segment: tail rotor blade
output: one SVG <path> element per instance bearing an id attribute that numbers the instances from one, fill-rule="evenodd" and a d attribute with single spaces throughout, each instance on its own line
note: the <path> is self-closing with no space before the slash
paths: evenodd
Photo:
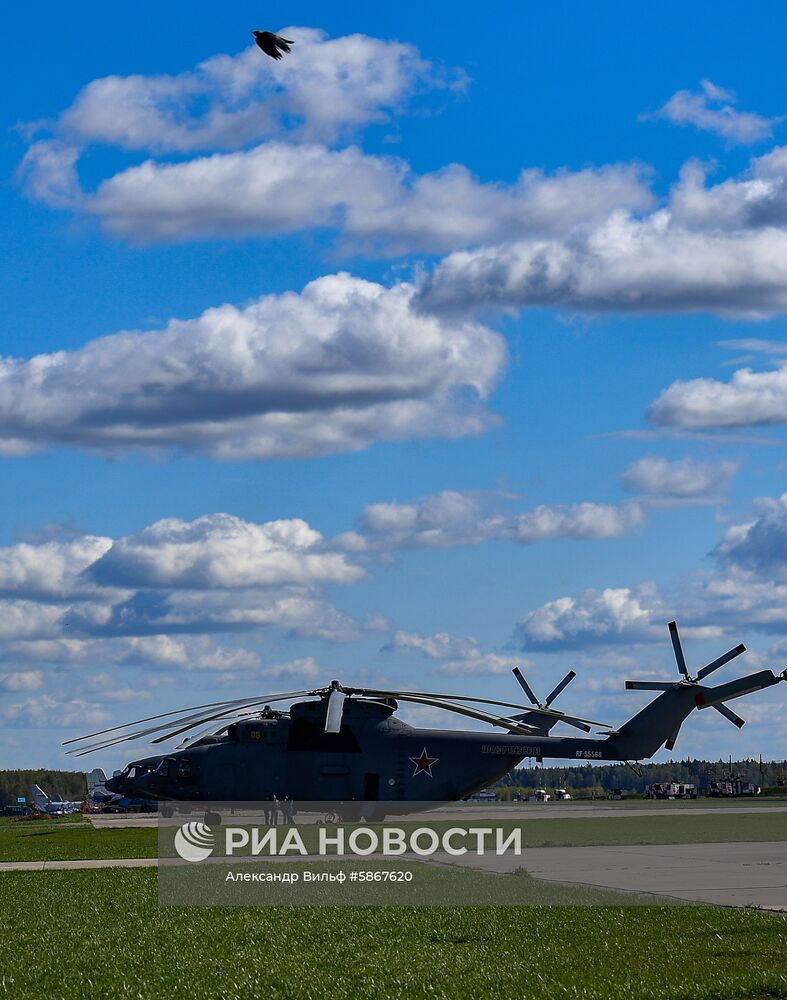
<path id="1" fill-rule="evenodd" d="M 667 682 L 626 680 L 625 683 L 625 690 L 665 691 L 675 686 L 675 682 Z"/>
<path id="2" fill-rule="evenodd" d="M 345 696 L 343 692 L 334 688 L 329 695 L 324 732 L 327 733 L 339 733 L 341 729 Z"/>
<path id="3" fill-rule="evenodd" d="M 746 721 L 739 717 L 724 704 L 714 704 L 712 707 L 736 726 L 737 728 L 742 728 Z"/>
<path id="4" fill-rule="evenodd" d="M 576 671 L 571 670 L 547 697 L 545 704 L 548 708 L 555 699 L 576 676 Z"/>
<path id="5" fill-rule="evenodd" d="M 698 671 L 696 679 L 700 680 L 707 676 L 717 669 L 744 652 L 746 648 L 744 644 L 739 644 L 738 646 L 712 661 Z"/>
<path id="6" fill-rule="evenodd" d="M 674 748 L 679 734 L 680 728 L 680 724 L 679 724 L 672 733 L 665 743 L 665 749 L 671 752 Z"/>
<path id="7" fill-rule="evenodd" d="M 673 621 L 668 624 L 674 652 L 678 668 L 681 673 L 684 677 L 688 677 L 689 675 L 685 660 L 679 635 L 676 621 Z"/>
<path id="8" fill-rule="evenodd" d="M 518 667 L 514 667 L 512 672 L 528 698 L 533 705 L 538 706 L 540 705 L 535 695 Z"/>

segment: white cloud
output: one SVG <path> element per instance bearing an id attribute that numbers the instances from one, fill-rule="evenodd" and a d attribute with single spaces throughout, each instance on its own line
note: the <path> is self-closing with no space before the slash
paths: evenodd
<path id="1" fill-rule="evenodd" d="M 162 163 L 151 160 L 110 177 L 83 204 L 84 211 L 99 216 L 108 232 L 139 242 L 256 235 L 268 236 L 310 228 L 338 229 L 353 246 L 360 242 L 368 252 L 387 254 L 417 251 L 441 252 L 481 242 L 533 235 L 561 234 L 575 227 L 601 223 L 614 208 L 645 209 L 654 199 L 643 183 L 639 167 L 621 165 L 546 175 L 537 170 L 524 170 L 515 185 L 481 184 L 465 167 L 454 164 L 432 174 L 414 176 L 404 162 L 392 158 L 366 155 L 354 146 L 336 151 L 322 145 L 270 142 L 247 151 L 215 154 L 179 163 Z M 53 182 L 48 179 L 53 169 L 46 161 L 47 173 L 39 182 L 31 161 L 28 187 L 38 183 L 45 201 Z"/>
<path id="2" fill-rule="evenodd" d="M 736 144 L 750 144 L 772 136 L 773 125 L 781 122 L 781 118 L 767 118 L 755 113 L 738 111 L 735 107 L 736 99 L 733 93 L 718 87 L 708 80 L 702 80 L 700 93 L 682 89 L 675 93 L 659 111 L 643 118 L 661 118 L 681 126 L 690 125 L 700 130 L 712 132 Z"/>
<path id="3" fill-rule="evenodd" d="M 361 222 L 388 206 L 400 182 L 401 167 L 393 160 L 363 154 L 355 147 L 334 151 L 320 145 L 300 145 L 272 142 L 245 152 L 218 154 L 181 163 L 159 163 L 149 160 L 103 181 L 95 195 L 84 202 L 85 210 L 100 217 L 108 232 L 140 242 L 289 233 L 304 229 L 340 227 L 349 213 Z"/>
<path id="4" fill-rule="evenodd" d="M 110 538 L 86 535 L 67 541 L 52 540 L 38 544 L 22 543 L 6 547 L 0 547 L 0 594 L 11 594 L 18 598 L 65 600 L 89 599 L 96 596 L 98 589 L 82 578 L 83 572 L 98 560 L 110 549 L 112 542 Z"/>
<path id="5" fill-rule="evenodd" d="M 686 428 L 729 428 L 766 426 L 787 422 L 787 364 L 771 371 L 757 372 L 747 367 L 736 371 L 728 382 L 706 377 L 687 380 L 678 380 L 662 391 L 648 409 L 648 419 L 659 426 Z"/>
<path id="6" fill-rule="evenodd" d="M 706 498 L 717 496 L 725 490 L 732 476 L 737 472 L 738 466 L 733 461 L 702 462 L 687 458 L 671 461 L 659 456 L 646 456 L 630 464 L 621 474 L 620 481 L 623 488 L 632 492 L 646 494 L 650 496 L 680 499 Z"/>
<path id="7" fill-rule="evenodd" d="M 439 661 L 438 672 L 447 675 L 483 676 L 510 672 L 515 666 L 524 666 L 533 665 L 521 657 L 511 657 L 483 651 L 474 636 L 462 637 L 446 633 L 438 633 L 431 635 L 424 635 L 400 630 L 395 632 L 391 642 L 384 648 L 388 650 L 416 650 L 430 659 Z"/>
<path id="8" fill-rule="evenodd" d="M 648 641 L 662 636 L 664 618 L 663 603 L 654 584 L 646 582 L 635 589 L 626 587 L 585 590 L 579 597 L 566 596 L 549 602 L 524 617 L 516 626 L 516 636 L 525 649 L 550 648 L 573 648 L 593 644 L 635 643 Z"/>
<path id="9" fill-rule="evenodd" d="M 714 555 L 725 565 L 751 571 L 767 583 L 778 581 L 787 581 L 787 492 L 776 499 L 765 498 L 758 502 L 763 511 L 752 521 L 736 524 L 727 529 L 724 537 L 714 551 Z"/>
<path id="10" fill-rule="evenodd" d="M 372 549 L 441 548 L 493 540 L 508 540 L 529 544 L 548 539 L 567 538 L 582 540 L 609 538 L 627 534 L 644 522 L 644 513 L 635 501 L 617 505 L 586 503 L 567 505 L 541 505 L 523 513 L 504 513 L 495 509 L 495 498 L 481 494 L 447 490 L 410 503 L 391 501 L 366 506 L 359 520 L 358 531 L 337 537 L 335 542 L 353 550 Z"/>
<path id="11" fill-rule="evenodd" d="M 344 554 L 324 550 L 323 536 L 301 519 L 281 520 L 255 524 L 227 514 L 205 515 L 189 523 L 175 518 L 158 521 L 138 534 L 116 540 L 91 566 L 89 576 L 106 585 L 137 588 L 179 588 L 202 589 L 263 587 L 283 583 L 307 584 L 325 581 L 347 583 L 358 580 L 364 572 L 349 562 Z"/>
<path id="12" fill-rule="evenodd" d="M 271 678 L 290 677 L 306 680 L 312 680 L 320 677 L 321 671 L 315 659 L 309 655 L 289 661 L 270 665 L 264 668 L 263 675 Z"/>
<path id="13" fill-rule="evenodd" d="M 754 316 L 787 309 L 787 232 L 776 228 L 722 232 L 693 231 L 679 226 L 670 210 L 663 209 L 641 220 L 617 211 L 588 235 L 580 232 L 561 240 L 522 240 L 453 253 L 443 260 L 424 284 L 418 301 L 423 308 L 441 312 L 485 308 L 563 307 L 598 312 L 684 312 L 707 311 L 730 315 Z"/>
<path id="14" fill-rule="evenodd" d="M 403 110 L 407 100 L 420 91 L 462 90 L 465 76 L 436 69 L 411 46 L 358 35 L 329 40 L 320 31 L 293 28 L 296 44 L 292 54 L 279 63 L 263 58 L 254 45 L 236 56 L 219 55 L 180 75 L 108 77 L 90 82 L 50 128 L 51 135 L 32 144 L 19 171 L 28 195 L 53 206 L 98 215 L 109 232 L 139 242 L 276 234 L 310 228 L 339 229 L 355 245 L 386 254 L 415 251 L 441 252 L 479 242 L 513 238 L 517 235 L 562 233 L 575 226 L 601 222 L 613 208 L 644 210 L 654 202 L 639 165 L 614 165 L 546 175 L 535 169 L 524 169 L 515 184 L 482 183 L 458 163 L 421 177 L 396 158 L 366 155 L 356 148 L 333 148 L 345 135 Z M 155 156 L 104 179 L 93 194 L 81 191 L 77 170 L 79 154 L 96 143 Z M 167 160 L 167 154 L 192 154 L 189 160 Z"/>
<path id="15" fill-rule="evenodd" d="M 384 121 L 419 89 L 461 88 L 465 79 L 461 73 L 444 74 L 422 58 L 413 46 L 357 34 L 330 39 L 321 30 L 288 26 L 282 33 L 296 40 L 290 55 L 279 63 L 265 58 L 253 44 L 235 56 L 216 55 L 186 72 L 175 75 L 108 77 L 95 80 L 82 89 L 71 106 L 58 118 L 57 131 L 74 141 L 115 145 L 129 150 L 148 149 L 164 152 L 181 152 L 217 148 L 238 148 L 285 132 L 302 138 L 332 141 L 343 133 L 374 122 Z"/>
<path id="16" fill-rule="evenodd" d="M 223 460 L 307 457 L 364 449 L 374 443 L 438 435 L 453 437 L 482 433 L 493 421 L 483 404 L 503 369 L 507 355 L 503 338 L 486 327 L 469 321 L 447 322 L 412 311 L 413 286 L 401 283 L 389 289 L 342 273 L 312 281 L 300 294 L 266 295 L 242 309 L 225 304 L 191 320 L 172 320 L 163 331 L 122 333 L 92 341 L 79 350 L 37 356 L 27 361 L 0 358 L 0 451 L 11 455 L 55 445 L 80 446 L 111 454 L 136 449 L 176 449 L 204 452 Z"/>
<path id="17" fill-rule="evenodd" d="M 0 690 L 11 692 L 32 691 L 41 689 L 43 685 L 43 673 L 39 670 L 29 670 L 4 673 L 0 673 Z"/>
<path id="18" fill-rule="evenodd" d="M 166 519 L 118 540 L 85 535 L 66 541 L 46 540 L 0 547 L 0 660 L 48 663 L 61 667 L 95 663 L 98 657 L 121 666 L 145 664 L 177 668 L 225 671 L 259 666 L 259 658 L 245 650 L 216 647 L 203 637 L 211 633 L 275 627 L 297 634 L 345 642 L 389 625 L 379 614 L 359 623 L 336 609 L 321 592 L 324 584 L 351 584 L 365 575 L 346 549 L 338 549 L 300 518 L 254 523 L 226 514 L 211 514 L 189 521 Z"/>
<path id="19" fill-rule="evenodd" d="M 41 140 L 32 144 L 26 153 L 19 167 L 18 176 L 23 182 L 26 194 L 34 200 L 43 202 L 55 208 L 78 210 L 84 205 L 84 198 L 76 168 L 79 155 L 79 149 L 55 139 L 56 140 Z"/>
<path id="20" fill-rule="evenodd" d="M 84 727 L 107 724 L 111 718 L 110 714 L 99 704 L 78 699 L 60 698 L 45 693 L 27 701 L 10 705 L 0 715 L 0 720 L 10 726 L 22 728 L 37 728 L 60 729 L 78 725 Z"/>

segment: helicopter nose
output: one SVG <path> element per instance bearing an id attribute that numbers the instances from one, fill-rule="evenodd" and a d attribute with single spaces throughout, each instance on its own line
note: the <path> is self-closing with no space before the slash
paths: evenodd
<path id="1" fill-rule="evenodd" d="M 117 776 L 113 776 L 105 781 L 104 786 L 107 790 L 113 793 L 119 793 L 119 782 Z"/>

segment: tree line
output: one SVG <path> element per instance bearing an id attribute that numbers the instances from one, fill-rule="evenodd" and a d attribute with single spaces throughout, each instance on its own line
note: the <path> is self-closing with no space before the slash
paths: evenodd
<path id="1" fill-rule="evenodd" d="M 699 789 L 708 787 L 711 781 L 720 780 L 731 774 L 764 787 L 777 784 L 777 779 L 787 779 L 787 762 L 760 762 L 756 760 L 722 761 L 686 760 L 637 765 L 641 775 L 624 763 L 601 765 L 586 763 L 577 766 L 557 767 L 541 766 L 517 768 L 499 780 L 496 787 L 503 798 L 511 797 L 519 791 L 529 792 L 537 788 L 553 789 L 559 787 L 564 788 L 571 794 L 604 794 L 618 788 L 627 792 L 644 792 L 646 785 L 672 782 L 694 784 Z"/>
<path id="2" fill-rule="evenodd" d="M 29 802 L 32 783 L 38 784 L 51 799 L 57 793 L 66 801 L 79 801 L 86 795 L 86 782 L 85 773 L 78 771 L 63 771 L 48 769 L 34 769 L 30 770 L 0 770 L 0 807 L 16 805 L 18 797 L 25 796 Z"/>

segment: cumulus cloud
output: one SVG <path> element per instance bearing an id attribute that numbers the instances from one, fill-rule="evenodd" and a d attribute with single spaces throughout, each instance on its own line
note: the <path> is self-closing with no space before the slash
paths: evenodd
<path id="1" fill-rule="evenodd" d="M 689 458 L 671 461 L 659 456 L 646 456 L 630 464 L 620 476 L 621 487 L 631 492 L 645 494 L 649 496 L 679 500 L 709 498 L 717 496 L 725 490 L 731 478 L 737 472 L 738 466 L 733 461 L 702 462 Z"/>
<path id="2" fill-rule="evenodd" d="M 787 581 L 787 492 L 776 499 L 766 498 L 759 501 L 761 512 L 754 520 L 730 526 L 714 551 L 714 555 L 725 565 L 747 570 L 768 581 Z"/>
<path id="3" fill-rule="evenodd" d="M 488 495 L 447 490 L 410 503 L 393 501 L 368 505 L 362 512 L 357 531 L 338 536 L 335 541 L 351 550 L 373 549 L 439 548 L 476 544 L 490 540 L 509 540 L 529 545 L 546 539 L 566 538 L 584 540 L 610 538 L 627 534 L 644 522 L 644 512 L 638 503 L 630 502 L 618 505 L 587 503 L 564 505 L 540 505 L 524 513 L 506 513 L 496 509 L 500 498 Z"/>
<path id="4" fill-rule="evenodd" d="M 707 167 L 693 160 L 685 165 L 665 202 L 653 211 L 637 214 L 621 206 L 611 208 L 597 225 L 575 227 L 549 239 L 524 235 L 449 254 L 425 283 L 420 301 L 425 308 L 446 310 L 486 307 L 510 308 L 553 306 L 600 312 L 712 311 L 723 315 L 762 316 L 787 308 L 784 259 L 787 246 L 787 147 L 777 147 L 765 155 L 753 159 L 745 173 L 710 185 Z"/>
<path id="5" fill-rule="evenodd" d="M 37 544 L 23 543 L 0 548 L 0 595 L 12 595 L 21 599 L 26 598 L 60 600 L 88 599 L 97 595 L 98 589 L 86 582 L 82 576 L 83 572 L 98 560 L 110 549 L 112 542 L 110 538 L 86 535 L 66 541 L 52 540 Z"/>
<path id="6" fill-rule="evenodd" d="M 458 163 L 420 177 L 398 158 L 366 155 L 355 147 L 335 148 L 347 134 L 401 111 L 417 92 L 461 90 L 466 82 L 462 73 L 442 71 L 422 58 L 412 46 L 356 35 L 330 40 L 317 30 L 293 28 L 296 43 L 292 55 L 278 63 L 262 58 L 254 46 L 235 56 L 219 55 L 180 75 L 108 77 L 90 82 L 51 126 L 51 135 L 33 142 L 24 159 L 19 173 L 30 198 L 100 217 L 108 232 L 139 242 L 277 234 L 311 228 L 339 229 L 352 243 L 383 254 L 413 251 L 442 252 L 470 244 L 529 234 L 561 233 L 577 225 L 600 222 L 613 208 L 646 209 L 654 201 L 638 165 L 616 165 L 550 175 L 526 168 L 514 184 L 482 183 Z M 77 168 L 80 152 L 96 143 L 155 156 L 104 179 L 93 193 L 81 190 Z M 173 161 L 172 154 L 187 154 L 191 159 Z"/>
<path id="7" fill-rule="evenodd" d="M 388 288 L 341 273 L 313 281 L 300 294 L 266 295 L 242 309 L 226 304 L 190 320 L 172 320 L 164 330 L 116 334 L 89 342 L 79 350 L 37 356 L 29 360 L 0 359 L 0 451 L 13 455 L 55 445 L 79 446 L 106 453 L 145 449 L 200 451 L 222 460 L 309 457 L 363 449 L 374 443 L 438 435 L 456 437 L 481 433 L 494 421 L 483 405 L 503 369 L 507 354 L 502 336 L 471 321 L 447 322 L 412 311 L 413 287 L 404 283 Z"/>
<path id="8" fill-rule="evenodd" d="M 35 670 L 0 673 L 0 690 L 11 692 L 32 691 L 41 689 L 43 685 L 43 671 Z"/>
<path id="9" fill-rule="evenodd" d="M 736 371 L 728 382 L 706 377 L 676 381 L 662 391 L 648 409 L 648 419 L 659 426 L 693 429 L 708 428 L 735 428 L 773 425 L 787 422 L 787 364 L 774 370 L 758 372 L 747 367 Z"/>
<path id="10" fill-rule="evenodd" d="M 579 597 L 565 596 L 549 602 L 529 613 L 517 625 L 515 634 L 524 649 L 576 648 L 592 644 L 637 643 L 662 637 L 664 617 L 663 603 L 654 583 L 645 583 L 634 589 L 626 587 L 585 590 Z"/>
<path id="11" fill-rule="evenodd" d="M 439 661 L 438 672 L 443 674 L 476 676 L 506 673 L 512 670 L 515 666 L 532 665 L 521 657 L 511 657 L 483 651 L 478 641 L 474 636 L 462 637 L 446 633 L 437 633 L 429 635 L 398 630 L 394 633 L 391 642 L 383 648 L 389 651 L 415 650 L 432 660 Z"/>
<path id="12" fill-rule="evenodd" d="M 681 126 L 690 125 L 700 130 L 711 132 L 725 138 L 730 143 L 748 145 L 772 136 L 773 126 L 780 122 L 782 118 L 767 118 L 755 113 L 739 111 L 735 106 L 736 98 L 734 94 L 715 85 L 707 79 L 701 81 L 701 89 L 698 93 L 687 90 L 677 91 L 656 113 L 642 117 L 666 120 Z"/>
<path id="13" fill-rule="evenodd" d="M 285 583 L 305 584 L 325 581 L 346 583 L 358 580 L 363 574 L 360 568 L 349 563 L 344 554 L 325 551 L 323 536 L 301 519 L 282 520 L 255 524 L 227 514 L 213 514 L 187 522 L 175 518 L 158 521 L 138 534 L 119 539 L 92 563 L 88 575 L 102 584 L 138 588 L 180 588 L 201 589 L 259 587 Z"/>
<path id="14" fill-rule="evenodd" d="M 100 703 L 78 699 L 62 698 L 46 693 L 23 702 L 12 704 L 0 713 L 0 720 L 10 727 L 59 729 L 74 726 L 83 726 L 104 725 L 110 721 L 111 716 Z"/>
<path id="15" fill-rule="evenodd" d="M 339 550 L 301 519 L 252 523 L 227 514 L 213 514 L 189 522 L 168 518 L 120 540 L 85 536 L 66 541 L 27 542 L 0 548 L 0 639 L 5 640 L 2 659 L 20 658 L 66 666 L 88 662 L 98 649 L 110 661 L 123 665 L 149 663 L 189 669 L 225 670 L 260 665 L 247 651 L 223 650 L 199 639 L 175 640 L 174 635 L 195 636 L 276 626 L 291 633 L 344 641 L 389 625 L 375 616 L 361 623 L 338 611 L 322 594 L 323 584 L 350 584 L 365 575 L 345 548 Z M 105 646 L 95 646 L 98 640 L 109 640 Z"/>
<path id="16" fill-rule="evenodd" d="M 285 677 L 306 680 L 313 680 L 320 677 L 321 671 L 315 659 L 309 655 L 289 661 L 270 665 L 263 670 L 263 676 L 274 678 Z"/>
<path id="17" fill-rule="evenodd" d="M 332 141 L 343 133 L 374 122 L 384 121 L 420 89 L 461 88 L 466 80 L 461 72 L 446 73 L 423 59 L 413 46 L 357 34 L 330 39 L 322 31 L 303 27 L 287 27 L 283 34 L 296 40 L 291 54 L 279 63 L 263 57 L 254 44 L 234 56 L 216 55 L 182 74 L 111 76 L 89 82 L 57 120 L 57 130 L 74 141 L 109 144 L 131 150 L 150 149 L 162 152 L 189 152 L 202 149 L 237 148 L 286 132 L 297 137 Z"/>
<path id="18" fill-rule="evenodd" d="M 589 234 L 580 232 L 564 239 L 519 241 L 455 252 L 443 260 L 425 282 L 418 301 L 424 309 L 441 312 L 482 308 L 562 307 L 597 312 L 684 312 L 707 311 L 730 315 L 759 315 L 787 309 L 787 232 L 776 228 L 723 232 L 694 231 L 681 227 L 668 209 L 663 209 L 642 219 L 617 211 Z"/>
<path id="19" fill-rule="evenodd" d="M 654 201 L 637 167 L 621 165 L 547 175 L 537 170 L 524 170 L 514 185 L 479 182 L 465 167 L 455 164 L 428 175 L 414 175 L 400 159 L 369 155 L 354 147 L 335 150 L 316 144 L 294 145 L 278 141 L 235 153 L 218 153 L 174 164 L 149 160 L 106 179 L 83 203 L 83 210 L 99 217 L 109 233 L 140 242 L 257 235 L 268 236 L 311 228 L 339 230 L 354 249 L 360 243 L 367 252 L 386 255 L 416 251 L 442 252 L 471 244 L 512 238 L 520 234 L 548 235 L 600 222 L 615 208 L 645 209 Z M 37 184 L 45 201 L 56 184 L 48 177 L 55 169 L 46 162 L 47 172 L 39 181 L 31 158 L 29 185 Z"/>

